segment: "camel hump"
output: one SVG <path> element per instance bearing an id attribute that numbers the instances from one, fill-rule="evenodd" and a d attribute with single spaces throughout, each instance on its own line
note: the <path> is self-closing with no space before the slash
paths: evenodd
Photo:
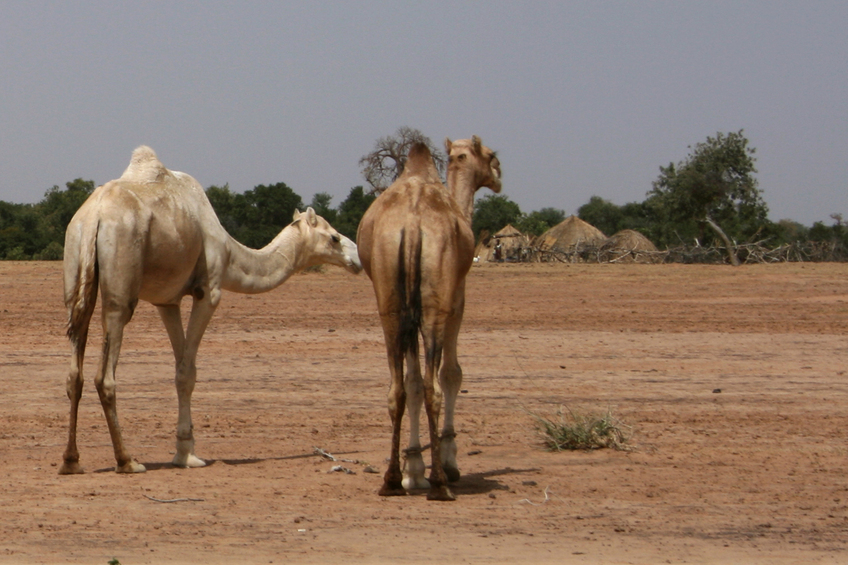
<path id="1" fill-rule="evenodd" d="M 410 148 L 404 168 L 404 174 L 410 176 L 419 176 L 428 181 L 435 182 L 439 182 L 438 172 L 436 168 L 430 151 L 426 144 L 421 142 L 415 142 Z"/>
<path id="2" fill-rule="evenodd" d="M 142 145 L 137 148 L 133 151 L 129 165 L 120 178 L 123 180 L 131 180 L 139 182 L 160 182 L 167 173 L 167 169 L 159 160 L 154 150 L 148 146 Z"/>

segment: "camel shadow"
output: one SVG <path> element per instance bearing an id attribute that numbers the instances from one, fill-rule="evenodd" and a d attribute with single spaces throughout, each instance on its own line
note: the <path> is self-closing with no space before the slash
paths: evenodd
<path id="1" fill-rule="evenodd" d="M 510 467 L 482 472 L 465 474 L 460 477 L 459 481 L 450 484 L 451 491 L 456 495 L 465 495 L 486 494 L 496 491 L 508 491 L 509 487 L 491 478 L 505 475 L 531 473 L 540 471 L 540 468 L 514 469 Z M 428 489 L 415 489 L 408 494 L 415 496 L 423 496 L 427 494 Z"/>
<path id="2" fill-rule="evenodd" d="M 207 468 L 219 463 L 226 465 L 248 465 L 260 463 L 268 461 L 279 461 L 305 459 L 321 456 L 316 453 L 305 453 L 293 455 L 274 457 L 231 459 L 206 459 L 206 466 L 197 469 Z M 142 462 L 148 472 L 172 469 L 182 469 L 184 468 L 175 466 L 170 462 Z M 101 473 L 114 472 L 116 467 L 99 468 L 92 473 Z M 358 452 L 339 452 L 334 455 L 344 456 L 353 454 Z"/>
<path id="3" fill-rule="evenodd" d="M 510 467 L 474 473 L 463 474 L 457 482 L 449 484 L 451 489 L 456 495 L 473 495 L 486 494 L 496 491 L 508 491 L 509 487 L 494 478 L 506 475 L 533 473 L 540 471 L 540 468 L 514 469 Z M 231 465 L 250 465 L 270 461 L 279 461 L 305 459 L 321 456 L 315 453 L 304 453 L 294 455 L 274 457 L 231 459 L 207 459 L 205 469 L 216 464 Z M 171 469 L 183 469 L 168 462 L 143 462 L 148 472 L 153 472 Z M 412 496 L 426 496 L 428 489 L 416 489 L 407 493 Z M 93 471 L 95 473 L 101 473 L 114 472 L 114 466 Z M 357 452 L 335 453 L 339 456 L 351 455 Z"/>

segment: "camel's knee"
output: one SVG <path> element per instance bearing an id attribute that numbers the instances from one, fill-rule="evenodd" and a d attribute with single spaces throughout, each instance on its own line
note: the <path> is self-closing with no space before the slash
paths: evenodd
<path id="1" fill-rule="evenodd" d="M 459 364 L 452 364 L 454 365 L 445 364 L 440 373 L 440 379 L 443 387 L 447 390 L 458 390 L 462 383 L 463 373 Z"/>
<path id="2" fill-rule="evenodd" d="M 81 371 L 78 369 L 72 369 L 70 372 L 66 382 L 66 390 L 69 400 L 76 402 L 80 400 L 82 393 L 84 381 Z"/>
<path id="3" fill-rule="evenodd" d="M 393 380 L 387 397 L 389 413 L 392 418 L 398 417 L 402 417 L 407 399 L 407 394 L 405 388 L 402 383 L 398 383 Z"/>
<path id="4" fill-rule="evenodd" d="M 196 382 L 196 365 L 192 362 L 184 360 L 176 366 L 175 383 L 178 393 L 192 395 Z"/>
<path id="5" fill-rule="evenodd" d="M 101 402 L 107 404 L 114 404 L 116 397 L 116 384 L 114 379 L 99 377 L 95 379 L 95 385 Z"/>
<path id="6" fill-rule="evenodd" d="M 431 411 L 438 415 L 440 410 L 441 405 L 443 398 L 443 392 L 440 386 L 436 386 L 435 383 L 427 383 L 424 387 L 424 396 L 428 409 L 428 413 Z"/>
<path id="7" fill-rule="evenodd" d="M 424 383 L 419 371 L 411 370 L 406 373 L 404 381 L 404 387 L 407 393 L 412 395 L 421 396 L 423 392 Z"/>
<path id="8" fill-rule="evenodd" d="M 178 372 L 175 382 L 176 390 L 180 396 L 191 396 L 195 388 L 196 380 L 193 376 L 185 375 Z"/>
<path id="9" fill-rule="evenodd" d="M 196 363 L 194 359 L 189 358 L 189 356 L 184 356 L 176 363 L 176 376 L 178 380 L 194 380 L 196 373 Z"/>

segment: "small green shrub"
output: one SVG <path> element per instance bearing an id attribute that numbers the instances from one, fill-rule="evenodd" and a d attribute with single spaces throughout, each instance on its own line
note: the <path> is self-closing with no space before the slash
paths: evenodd
<path id="1" fill-rule="evenodd" d="M 604 448 L 626 451 L 633 449 L 627 444 L 632 436 L 632 428 L 613 415 L 610 409 L 602 413 L 584 413 L 576 412 L 567 407 L 559 407 L 554 418 L 547 418 L 528 411 L 535 421 L 538 430 L 546 448 L 551 451 L 578 450 L 590 450 Z"/>
<path id="2" fill-rule="evenodd" d="M 13 261 L 20 261 L 29 260 L 30 256 L 25 253 L 22 246 L 17 246 L 7 251 L 5 259 Z"/>
<path id="3" fill-rule="evenodd" d="M 62 245 L 54 241 L 49 244 L 46 248 L 41 251 L 34 254 L 33 257 L 34 260 L 51 261 L 62 260 L 63 258 L 64 250 Z"/>

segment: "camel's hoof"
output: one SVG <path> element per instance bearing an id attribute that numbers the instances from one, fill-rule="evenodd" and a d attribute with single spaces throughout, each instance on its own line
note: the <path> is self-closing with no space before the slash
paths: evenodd
<path id="1" fill-rule="evenodd" d="M 78 461 L 64 461 L 58 472 L 61 475 L 80 474 L 84 474 L 84 470 Z"/>
<path id="2" fill-rule="evenodd" d="M 423 477 L 415 478 L 409 477 L 403 478 L 402 484 L 403 488 L 407 490 L 424 489 L 429 489 L 431 486 L 429 481 Z"/>
<path id="3" fill-rule="evenodd" d="M 407 494 L 403 487 L 401 483 L 393 483 L 385 482 L 378 494 L 381 496 L 406 496 Z"/>
<path id="4" fill-rule="evenodd" d="M 206 462 L 199 458 L 193 454 L 189 454 L 189 455 L 185 457 L 181 457 L 178 455 L 174 457 L 172 464 L 177 467 L 189 468 L 193 468 L 202 467 L 206 466 Z"/>
<path id="5" fill-rule="evenodd" d="M 448 466 L 444 466 L 443 469 L 449 482 L 456 482 L 460 480 L 461 474 L 458 468 Z"/>
<path id="6" fill-rule="evenodd" d="M 132 460 L 124 465 L 116 466 L 115 472 L 119 473 L 141 473 L 146 472 L 145 466 L 139 463 L 134 460 Z"/>
<path id="7" fill-rule="evenodd" d="M 455 495 L 453 494 L 447 486 L 433 486 L 429 492 L 427 496 L 427 500 L 436 501 L 455 501 L 456 499 Z"/>

